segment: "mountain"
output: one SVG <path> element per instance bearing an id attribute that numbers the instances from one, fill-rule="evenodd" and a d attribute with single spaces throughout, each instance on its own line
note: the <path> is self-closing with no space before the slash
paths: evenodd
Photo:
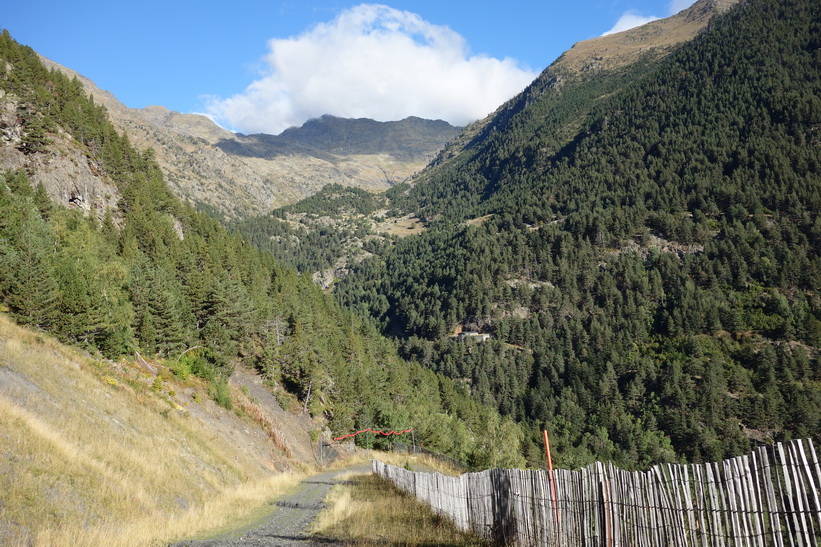
<path id="1" fill-rule="evenodd" d="M 808 0 L 750 0 L 713 17 L 692 40 L 643 52 L 634 62 L 617 62 L 595 53 L 600 68 L 586 70 L 567 53 L 524 91 L 489 118 L 471 126 L 413 180 L 386 192 L 396 214 L 415 215 L 427 224 L 424 233 L 399 240 L 357 265 L 334 286 L 337 299 L 393 336 L 403 355 L 470 386 L 472 395 L 529 428 L 529 459 L 538 461 L 541 428 L 549 429 L 562 465 L 573 466 L 607 458 L 633 468 L 670 459 L 714 460 L 748 451 L 754 443 L 821 434 L 820 346 L 821 330 L 821 142 L 817 134 L 821 123 L 821 4 Z M 639 36 L 655 41 L 653 28 L 672 28 L 669 21 L 597 40 L 607 45 Z M 674 19 L 682 23 L 725 6 L 702 0 Z M 481 344 L 453 337 L 464 330 L 492 335 Z"/>
<path id="2" fill-rule="evenodd" d="M 467 174 L 483 166 L 491 179 L 502 173 L 488 156 L 496 155 L 497 137 L 512 140 L 507 126 L 515 114 L 550 93 L 556 100 L 543 116 L 552 118 L 551 126 L 516 129 L 517 136 L 526 144 L 529 132 L 539 131 L 541 139 L 550 134 L 557 139 L 568 138 L 577 130 L 587 112 L 599 98 L 613 92 L 628 81 L 620 75 L 622 71 L 650 66 L 697 36 L 709 23 L 713 15 L 725 13 L 737 0 L 703 0 L 678 14 L 631 30 L 578 43 L 562 55 L 532 83 L 525 92 L 502 105 L 493 115 L 472 124 L 449 142 L 432 163 L 432 167 L 389 192 L 390 201 L 375 197 L 349 195 L 342 199 L 343 191 L 335 187 L 297 204 L 280 208 L 271 215 L 253 216 L 231 224 L 232 228 L 244 234 L 258 246 L 268 250 L 300 271 L 311 273 L 320 285 L 327 288 L 350 271 L 349 266 L 372 254 L 371 250 L 385 242 L 385 237 L 406 237 L 425 229 L 422 221 L 436 218 L 440 214 L 439 207 L 464 208 L 487 192 L 483 187 L 469 187 L 464 181 L 480 181 L 484 175 Z M 466 191 L 453 193 L 453 180 L 460 180 L 459 186 Z M 426 184 L 432 177 L 440 181 Z"/>
<path id="3" fill-rule="evenodd" d="M 500 130 L 514 114 L 546 93 L 570 94 L 562 91 L 566 83 L 573 91 L 587 94 L 585 100 L 578 99 L 563 101 L 562 108 L 566 111 L 550 112 L 551 116 L 562 116 L 555 120 L 551 130 L 558 130 L 561 123 L 578 123 L 584 113 L 583 109 L 589 108 L 595 99 L 613 91 L 607 87 L 608 77 L 629 67 L 645 66 L 663 58 L 700 34 L 715 15 L 724 13 L 740 0 L 699 0 L 690 7 L 669 18 L 654 21 L 633 29 L 576 43 L 545 70 L 525 91 L 499 107 L 492 115 L 471 124 L 447 145 L 432 163 L 437 166 L 459 155 L 459 161 L 472 161 L 473 155 L 465 149 L 472 149 L 481 142 L 488 142 L 488 134 Z M 586 82 L 591 85 L 581 89 L 576 88 L 579 82 Z M 425 177 L 415 177 L 419 181 Z"/>
<path id="4" fill-rule="evenodd" d="M 739 0 L 701 0 L 690 7 L 670 17 L 654 21 L 629 30 L 576 43 L 566 52 L 561 55 L 550 67 L 551 72 L 563 73 L 567 76 L 586 77 L 599 71 L 605 70 L 609 71 L 638 62 L 645 62 L 665 56 L 682 44 L 690 41 L 700 34 L 715 15 L 724 13 L 733 6 L 737 4 Z"/>
<path id="5" fill-rule="evenodd" d="M 448 140 L 452 139 L 458 132 L 457 128 L 442 120 L 427 120 L 416 117 L 409 117 L 400 121 L 380 122 L 369 119 L 348 119 L 325 115 L 320 118 L 309 120 L 299 128 L 291 127 L 278 136 L 260 134 L 248 136 L 238 134 L 235 140 L 220 141 L 217 146 L 231 154 L 256 157 L 271 157 L 300 153 L 330 160 L 330 156 L 380 155 L 386 154 L 399 161 L 415 163 L 429 162 Z M 390 183 L 401 182 L 390 178 L 389 174 L 385 173 L 386 181 Z"/>
<path id="6" fill-rule="evenodd" d="M 312 195 L 326 184 L 331 183 L 379 191 L 404 180 L 422 168 L 442 146 L 456 134 L 458 129 L 444 122 L 410 118 L 397 122 L 378 122 L 371 120 L 349 120 L 327 116 L 306 122 L 302 128 L 291 128 L 279 135 L 241 135 L 222 129 L 205 116 L 171 111 L 161 106 L 131 109 L 119 102 L 111 93 L 99 89 L 91 80 L 45 58 L 41 58 L 47 67 L 59 69 L 71 78 L 76 77 L 98 104 L 106 107 L 113 123 L 141 150 L 152 149 L 170 187 L 187 202 L 198 205 L 228 218 L 242 218 L 266 213 L 273 209 Z"/>
<path id="7" fill-rule="evenodd" d="M 17 44 L 5 30 L 0 35 L 0 371 L 0 487 L 0 542 L 27 543 L 39 531 L 67 534 L 33 540 L 37 544 L 110 544 L 103 537 L 81 541 L 89 531 L 112 534 L 110 523 L 138 513 L 150 521 L 204 506 L 248 481 L 257 482 L 286 467 L 310 464 L 312 443 L 367 428 L 398 430 L 410 427 L 425 446 L 477 467 L 523 465 L 519 426 L 471 398 L 465 386 L 400 357 L 392 342 L 342 307 L 312 282 L 181 200 L 169 188 L 152 151 L 140 151 L 107 119 L 108 110 L 88 97 L 79 81 L 44 66 L 33 49 Z M 78 194 L 61 195 L 59 188 L 76 190 Z"/>

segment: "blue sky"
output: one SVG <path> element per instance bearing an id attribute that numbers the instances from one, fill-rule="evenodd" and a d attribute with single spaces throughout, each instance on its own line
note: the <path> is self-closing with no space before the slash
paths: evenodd
<path id="1" fill-rule="evenodd" d="M 241 131 L 278 133 L 289 126 L 326 113 L 348 117 L 368 117 L 385 120 L 417 115 L 463 124 L 485 115 L 519 91 L 574 42 L 598 36 L 613 29 L 672 14 L 690 5 L 693 0 L 611 0 L 471 2 L 461 1 L 395 1 L 376 4 L 330 0 L 203 2 L 144 0 L 138 3 L 88 0 L 76 2 L 46 0 L 34 3 L 9 0 L 0 10 L 0 27 L 8 29 L 13 38 L 49 58 L 83 74 L 133 108 L 157 104 L 179 111 L 206 113 L 224 126 Z"/>

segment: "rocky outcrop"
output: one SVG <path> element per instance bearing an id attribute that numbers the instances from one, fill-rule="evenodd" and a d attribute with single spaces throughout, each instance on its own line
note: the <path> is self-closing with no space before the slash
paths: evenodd
<path id="1" fill-rule="evenodd" d="M 62 131 L 48 135 L 52 143 L 43 150 L 35 153 L 25 154 L 20 148 L 21 139 L 24 132 L 22 122 L 17 114 L 18 102 L 15 96 L 3 93 L 0 97 L 0 165 L 7 169 L 25 169 L 33 185 L 42 184 L 51 198 L 57 203 L 69 207 L 79 208 L 86 214 L 93 214 L 102 220 L 107 209 L 116 212 L 120 195 L 116 187 L 93 160 L 89 159 L 71 135 Z"/>

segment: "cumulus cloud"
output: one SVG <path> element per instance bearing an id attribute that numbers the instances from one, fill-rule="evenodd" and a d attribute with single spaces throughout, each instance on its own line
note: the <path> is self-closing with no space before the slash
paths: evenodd
<path id="1" fill-rule="evenodd" d="M 443 120 L 462 125 L 486 115 L 528 85 L 538 75 L 509 58 L 498 59 L 483 55 L 471 55 L 463 37 L 447 27 L 431 24 L 416 14 L 382 5 L 364 4 L 344 11 L 331 22 L 318 24 L 299 36 L 269 41 L 269 53 L 264 57 L 266 72 L 242 92 L 228 98 L 211 97 L 207 103 L 207 112 L 219 124 L 249 133 L 262 132 L 276 134 L 289 127 L 301 125 L 308 119 L 327 114 L 350 118 L 367 117 L 382 121 L 402 119 L 410 115 Z"/>
<path id="2" fill-rule="evenodd" d="M 604 36 L 620 32 L 643 25 L 652 21 L 660 19 L 660 17 L 654 15 L 644 16 L 633 10 L 628 10 L 623 14 L 611 29 L 601 35 Z M 691 6 L 696 0 L 671 0 L 668 5 L 668 12 L 666 16 L 674 15 Z"/>
<path id="3" fill-rule="evenodd" d="M 628 11 L 623 14 L 612 28 L 601 35 L 604 36 L 620 32 L 634 28 L 659 19 L 657 16 L 642 16 L 632 11 Z"/>
<path id="4" fill-rule="evenodd" d="M 696 0 L 671 0 L 669 7 L 669 14 L 672 15 L 676 14 L 685 9 L 691 6 Z"/>

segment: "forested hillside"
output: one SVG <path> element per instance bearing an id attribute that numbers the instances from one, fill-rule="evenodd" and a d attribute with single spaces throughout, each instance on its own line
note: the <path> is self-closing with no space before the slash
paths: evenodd
<path id="1" fill-rule="evenodd" d="M 237 362 L 256 367 L 276 389 L 285 388 L 316 418 L 325 418 L 332 433 L 344 433 L 363 427 L 394 428 L 414 427 L 425 444 L 480 467 L 521 463 L 518 426 L 469 398 L 467 390 L 441 375 L 399 358 L 393 345 L 314 286 L 309 277 L 301 277 L 243 239 L 230 234 L 215 221 L 185 205 L 169 191 L 151 152 L 140 153 L 109 124 L 105 110 L 84 95 L 80 83 L 43 67 L 34 51 L 19 45 L 4 31 L 0 39 L 0 101 L 4 109 L 16 112 L 17 125 L 3 128 L 2 146 L 17 149 L 30 167 L 38 156 L 47 162 L 63 153 L 51 145 L 59 140 L 78 150 L 94 171 L 108 178 L 121 196 L 118 207 L 85 215 L 78 209 L 54 205 L 41 185 L 33 189 L 26 169 L 0 170 L 0 307 L 19 322 L 54 333 L 59 339 L 115 359 L 138 352 L 164 362 L 181 377 L 193 373 L 211 383 L 213 398 L 226 407 L 232 405 L 225 383 Z"/>
<path id="2" fill-rule="evenodd" d="M 540 428 L 550 429 L 560 465 L 573 466 L 607 458 L 629 467 L 670 460 L 715 460 L 748 451 L 754 443 L 821 434 L 821 296 L 821 3 L 811 0 L 752 0 L 714 19 L 704 33 L 666 58 L 573 77 L 549 68 L 520 96 L 504 106 L 454 158 L 442 158 L 414 181 L 388 191 L 394 207 L 425 217 L 430 227 L 423 235 L 399 240 L 388 254 L 364 262 L 336 286 L 337 298 L 396 337 L 403 355 L 469 385 L 474 396 L 529 428 L 529 459 L 537 462 Z M 458 342 L 447 335 L 468 328 L 493 335 L 486 343 Z"/>
<path id="3" fill-rule="evenodd" d="M 376 235 L 367 217 L 375 213 L 379 207 L 384 207 L 387 202 L 384 196 L 375 195 L 361 189 L 329 184 L 316 194 L 297 203 L 277 209 L 267 215 L 249 218 L 230 223 L 229 229 L 245 236 L 258 248 L 271 252 L 278 259 L 301 272 L 312 273 L 333 267 L 343 256 L 346 263 L 379 246 L 383 238 Z"/>

